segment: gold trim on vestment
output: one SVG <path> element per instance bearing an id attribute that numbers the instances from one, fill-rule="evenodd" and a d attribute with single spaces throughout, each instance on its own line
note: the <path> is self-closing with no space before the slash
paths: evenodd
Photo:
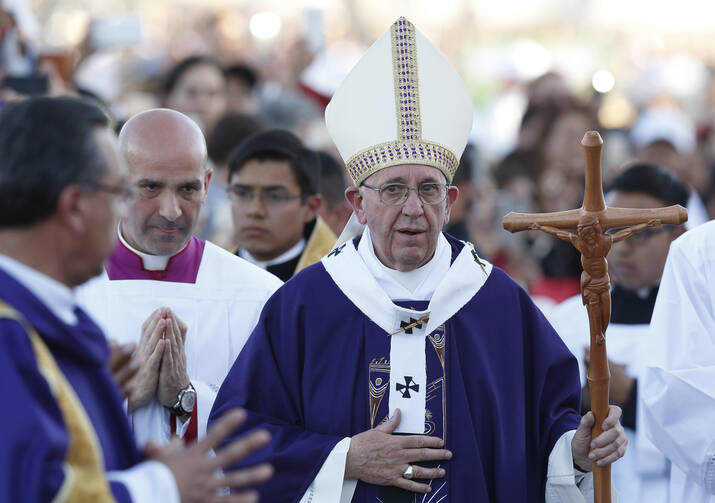
<path id="1" fill-rule="evenodd" d="M 36 358 L 39 372 L 45 378 L 61 412 L 69 439 L 68 448 L 63 465 L 65 472 L 65 478 L 61 487 L 53 502 L 89 503 L 115 502 L 104 471 L 104 462 L 101 448 L 95 431 L 80 400 L 58 366 L 50 351 L 42 339 L 22 315 L 6 303 L 0 301 L 0 318 L 7 318 L 16 320 L 23 326 L 31 342 Z"/>
<path id="2" fill-rule="evenodd" d="M 390 362 L 383 357 L 371 360 L 368 369 L 369 391 L 369 400 L 370 428 L 374 428 L 379 407 L 385 394 L 389 387 L 390 381 Z M 373 374 L 384 374 L 384 376 L 376 375 L 373 383 Z"/>
<path id="3" fill-rule="evenodd" d="M 478 263 L 482 270 L 485 275 L 488 275 L 485 268 L 481 258 L 477 255 L 476 248 L 473 243 L 466 241 L 465 242 L 467 246 L 469 246 L 472 250 L 472 254 L 476 262 Z"/>
<path id="4" fill-rule="evenodd" d="M 316 217 L 316 224 L 309 238 L 293 273 L 293 276 L 306 267 L 316 263 L 332 249 L 337 239 L 337 237 L 330 228 L 320 217 Z"/>
<path id="5" fill-rule="evenodd" d="M 429 315 L 424 315 L 426 316 L 423 316 L 417 320 L 405 326 L 400 328 L 392 333 L 386 335 L 388 336 L 388 337 L 399 333 L 408 330 L 424 323 L 426 324 L 429 320 Z"/>
<path id="6" fill-rule="evenodd" d="M 442 402 L 442 429 L 444 446 L 446 446 L 447 442 L 447 406 L 446 395 L 447 385 L 446 362 L 446 341 L 447 337 L 446 328 L 446 324 L 438 326 L 432 334 L 428 335 L 428 339 L 434 349 L 441 364 L 442 370 L 442 394 L 441 398 Z M 432 382 L 437 383 L 439 379 Z"/>

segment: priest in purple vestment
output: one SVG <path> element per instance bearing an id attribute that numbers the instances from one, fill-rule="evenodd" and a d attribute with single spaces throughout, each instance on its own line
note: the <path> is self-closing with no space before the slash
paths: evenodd
<path id="1" fill-rule="evenodd" d="M 147 460 L 138 451 L 125 415 L 118 389 L 108 369 L 109 350 L 103 332 L 77 304 L 72 289 L 102 271 L 102 263 L 113 248 L 119 212 L 131 193 L 126 182 L 126 169 L 118 159 L 116 139 L 103 112 L 93 105 L 71 98 L 39 98 L 8 106 L 0 116 L 0 378 L 5 409 L 0 418 L 0 503 L 69 502 L 200 502 L 212 500 L 216 489 L 262 482 L 273 473 L 269 464 L 215 477 L 215 471 L 229 465 L 269 440 L 265 430 L 249 436 L 207 458 L 207 453 L 241 422 L 244 413 L 233 411 L 209 432 L 205 439 L 187 449 L 180 440 L 162 449 L 153 446 L 145 452 Z M 257 501 L 257 493 L 242 492 L 243 501 Z"/>
<path id="2" fill-rule="evenodd" d="M 247 408 L 249 418 L 239 432 L 262 426 L 273 434 L 269 446 L 248 459 L 273 461 L 277 475 L 258 490 L 271 502 L 501 502 L 585 501 L 592 489 L 591 460 L 606 466 L 624 455 L 626 442 L 618 407 L 612 407 L 600 437 L 591 440 L 592 414 L 579 415 L 580 385 L 577 362 L 524 291 L 505 274 L 478 256 L 472 245 L 442 233 L 459 190 L 450 185 L 472 126 L 472 104 L 459 76 L 437 49 L 405 18 L 400 18 L 374 43 L 337 90 L 326 111 L 326 123 L 354 184 L 345 193 L 354 211 L 353 223 L 365 226 L 359 233 L 351 223 L 332 252 L 288 282 L 267 302 L 257 326 L 218 393 L 210 418 L 215 419 L 237 404 Z"/>

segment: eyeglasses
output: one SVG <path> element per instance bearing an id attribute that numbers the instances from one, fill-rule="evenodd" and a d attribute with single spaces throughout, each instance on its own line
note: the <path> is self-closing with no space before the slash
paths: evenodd
<path id="1" fill-rule="evenodd" d="M 666 224 L 653 228 L 646 228 L 640 231 L 634 233 L 626 239 L 624 241 L 637 246 L 641 246 L 647 243 L 651 237 L 659 233 L 672 229 L 675 226 Z M 621 227 L 617 228 L 612 228 L 607 230 L 607 234 L 614 234 L 619 231 L 624 229 L 626 227 Z"/>
<path id="2" fill-rule="evenodd" d="M 387 183 L 377 187 L 370 186 L 362 183 L 362 187 L 377 191 L 381 202 L 387 205 L 394 206 L 398 206 L 405 203 L 408 199 L 410 190 L 415 190 L 420 201 L 427 205 L 435 205 L 445 201 L 449 185 L 431 182 L 424 182 L 415 187 L 400 183 Z"/>
<path id="3" fill-rule="evenodd" d="M 234 197 L 237 203 L 244 204 L 250 204 L 256 196 L 260 202 L 269 206 L 278 206 L 297 199 L 304 201 L 307 196 L 306 194 L 291 194 L 273 191 L 263 192 L 254 192 L 253 190 L 247 189 L 241 186 L 233 185 L 228 186 L 228 192 Z"/>
<path id="4" fill-rule="evenodd" d="M 135 192 L 132 188 L 124 186 L 103 184 L 96 182 L 92 182 L 90 183 L 84 184 L 84 187 L 91 191 L 97 191 L 109 193 L 117 198 L 121 202 L 127 202 L 133 199 Z"/>

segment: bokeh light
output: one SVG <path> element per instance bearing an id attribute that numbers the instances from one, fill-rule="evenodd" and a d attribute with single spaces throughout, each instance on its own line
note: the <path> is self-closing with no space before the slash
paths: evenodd
<path id="1" fill-rule="evenodd" d="M 606 70 L 600 70 L 595 72 L 592 78 L 592 83 L 593 87 L 597 92 L 602 93 L 606 93 L 610 92 L 613 88 L 615 84 L 615 79 L 612 73 Z"/>
<path id="2" fill-rule="evenodd" d="M 249 22 L 249 29 L 253 36 L 260 39 L 269 40 L 275 37 L 280 32 L 282 25 L 280 17 L 272 12 L 259 12 L 252 16 Z"/>

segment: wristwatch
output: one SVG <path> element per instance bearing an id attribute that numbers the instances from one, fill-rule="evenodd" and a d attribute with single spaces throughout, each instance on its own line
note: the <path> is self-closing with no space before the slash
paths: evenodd
<path id="1" fill-rule="evenodd" d="M 179 392 L 176 404 L 169 408 L 172 414 L 176 416 L 182 416 L 191 414 L 194 409 L 196 401 L 196 391 L 193 385 L 189 383 L 188 387 Z"/>

